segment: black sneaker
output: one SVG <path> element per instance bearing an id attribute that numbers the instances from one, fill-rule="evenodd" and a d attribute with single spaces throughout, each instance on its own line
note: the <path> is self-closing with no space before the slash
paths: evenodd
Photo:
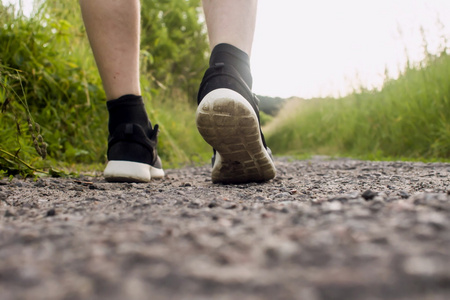
<path id="1" fill-rule="evenodd" d="M 198 97 L 198 108 L 196 114 L 196 121 L 198 130 L 208 144 L 214 148 L 214 155 L 212 161 L 212 182 L 217 183 L 236 183 L 259 182 L 270 180 L 276 176 L 276 171 L 270 150 L 267 146 L 260 128 L 258 105 L 259 101 L 246 84 L 234 67 L 219 62 L 207 70 L 200 86 Z"/>
<path id="2" fill-rule="evenodd" d="M 114 182 L 148 182 L 153 178 L 164 178 L 164 173 L 161 162 L 156 150 L 158 129 L 158 124 L 152 129 L 150 122 L 149 129 L 145 130 L 140 125 L 131 123 L 125 123 L 118 126 L 110 136 L 108 142 L 108 163 L 104 171 L 104 176 L 107 181 Z"/>

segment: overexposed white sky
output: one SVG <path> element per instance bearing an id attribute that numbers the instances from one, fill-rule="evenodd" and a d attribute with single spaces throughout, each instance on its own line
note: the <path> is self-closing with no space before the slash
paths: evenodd
<path id="1" fill-rule="evenodd" d="M 285 97 L 295 96 L 307 98 L 332 95 L 343 95 L 359 84 L 369 87 L 379 87 L 383 81 L 386 66 L 393 77 L 406 61 L 405 48 L 411 61 L 419 61 L 423 56 L 422 39 L 420 28 L 424 28 L 431 51 L 435 51 L 442 42 L 440 38 L 445 35 L 450 41 L 450 0 L 293 0 L 259 0 L 258 15 L 253 50 L 251 59 L 254 82 L 254 92 L 261 95 Z M 29 9 L 34 0 L 22 0 L 25 9 Z M 4 2 L 19 2 L 19 0 L 0 0 Z M 444 29 L 438 22 L 444 23 Z"/>
<path id="2" fill-rule="evenodd" d="M 386 65 L 393 76 L 406 61 L 405 47 L 412 61 L 419 61 L 423 56 L 422 39 L 419 27 L 423 27 L 432 51 L 436 49 L 442 34 L 450 39 L 450 0 L 316 0 L 312 1 L 298 0 L 259 0 L 257 24 L 252 56 L 252 65 L 254 81 L 254 92 L 264 95 L 285 97 L 296 96 L 308 98 L 312 97 L 344 94 L 350 91 L 352 86 L 362 83 L 366 87 L 381 86 Z M 444 24 L 445 28 L 441 30 L 438 19 Z"/>

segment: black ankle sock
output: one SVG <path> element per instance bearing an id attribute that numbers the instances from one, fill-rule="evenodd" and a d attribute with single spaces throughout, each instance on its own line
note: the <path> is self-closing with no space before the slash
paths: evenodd
<path id="1" fill-rule="evenodd" d="M 222 43 L 215 46 L 211 54 L 210 61 L 210 66 L 213 66 L 217 63 L 222 63 L 233 66 L 239 73 L 246 83 L 251 90 L 252 86 L 252 79 L 250 67 L 250 59 L 247 53 L 230 44 Z"/>
<path id="2" fill-rule="evenodd" d="M 107 108 L 109 112 L 109 119 L 108 128 L 111 135 L 117 126 L 124 123 L 132 123 L 140 125 L 144 130 L 149 130 L 151 125 L 149 125 L 148 115 L 147 115 L 142 97 L 134 95 L 128 94 L 130 95 L 124 95 L 117 99 L 108 101 L 107 104 Z"/>

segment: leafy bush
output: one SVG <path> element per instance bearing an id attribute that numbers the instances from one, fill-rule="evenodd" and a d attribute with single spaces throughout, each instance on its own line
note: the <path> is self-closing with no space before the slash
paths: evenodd
<path id="1" fill-rule="evenodd" d="M 77 2 L 48 0 L 30 17 L 25 17 L 10 6 L 0 5 L 0 17 L 3 21 L 0 31 L 0 43 L 2 47 L 0 54 L 0 98 L 2 110 L 0 114 L 0 149 L 9 154 L 0 154 L 0 169 L 6 170 L 6 159 L 11 160 L 11 154 L 21 160 L 40 167 L 51 165 L 70 165 L 78 163 L 102 163 L 106 161 L 107 117 L 105 97 L 81 19 Z M 142 23 L 142 75 L 143 95 L 151 118 L 159 119 L 156 108 L 160 102 L 170 102 L 166 109 L 176 106 L 177 101 L 192 99 L 206 65 L 207 39 L 202 24 L 198 19 L 199 0 L 172 0 L 160 1 L 144 0 L 143 4 Z M 172 156 L 174 145 L 162 142 L 161 153 L 168 160 L 179 160 L 181 156 Z M 35 150 L 36 144 L 45 150 L 50 160 L 43 161 Z M 194 135 L 195 126 L 189 133 L 183 131 L 182 135 Z M 178 111 L 171 115 L 172 120 L 177 120 Z M 188 113 L 195 108 L 191 107 L 182 111 Z M 190 152 L 189 144 L 182 151 Z M 183 164 L 189 161 L 176 161 Z"/>
<path id="2" fill-rule="evenodd" d="M 279 111 L 283 106 L 286 100 L 282 98 L 278 97 L 273 98 L 275 97 L 263 96 L 259 95 L 257 96 L 260 101 L 259 106 L 260 111 L 261 111 L 271 116 L 276 116 Z"/>
<path id="3" fill-rule="evenodd" d="M 160 95 L 161 100 L 170 102 L 187 101 L 195 103 L 199 83 L 207 66 L 207 58 L 209 50 L 204 25 L 199 19 L 201 0 L 166 0 L 162 1 L 144 0 L 142 4 L 141 15 L 142 31 L 141 38 L 142 70 L 155 84 L 146 87 L 155 94 Z"/>
<path id="4" fill-rule="evenodd" d="M 270 115 L 262 111 L 260 111 L 260 120 L 261 126 L 264 126 L 271 122 L 273 120 L 273 116 Z"/>
<path id="5" fill-rule="evenodd" d="M 14 14 L 11 8 L 1 7 L 1 14 L 5 24 L 0 31 L 0 42 L 4 47 L 1 56 L 2 64 L 17 71 L 20 77 L 16 78 L 10 77 L 9 85 L 22 100 L 28 104 L 30 116 L 39 123 L 48 146 L 47 152 L 52 158 L 75 162 L 82 161 L 92 161 L 100 159 L 96 151 L 87 151 L 87 149 L 98 149 L 99 145 L 98 141 L 105 131 L 101 129 L 104 125 L 105 112 L 102 101 L 104 97 L 99 79 L 92 60 L 86 59 L 88 51 L 86 43 L 81 38 L 70 38 L 80 32 L 67 20 L 54 18 L 43 10 L 38 14 L 28 19 L 19 14 Z M 2 121 L 3 130 L 14 129 L 13 123 Z M 2 118 L 8 118 L 7 114 L 2 114 Z"/>

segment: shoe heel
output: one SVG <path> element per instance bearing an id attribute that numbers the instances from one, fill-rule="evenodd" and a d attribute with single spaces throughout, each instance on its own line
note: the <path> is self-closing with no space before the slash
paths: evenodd
<path id="1" fill-rule="evenodd" d="M 207 143 L 211 145 L 217 152 L 217 158 L 212 171 L 212 178 L 213 182 L 231 183 L 254 182 L 266 181 L 275 177 L 275 167 L 271 158 L 264 146 L 261 137 L 258 118 L 254 110 L 245 98 L 235 91 L 228 89 L 218 89 L 211 92 L 204 97 L 200 103 L 196 113 L 197 127 L 200 133 Z"/>

